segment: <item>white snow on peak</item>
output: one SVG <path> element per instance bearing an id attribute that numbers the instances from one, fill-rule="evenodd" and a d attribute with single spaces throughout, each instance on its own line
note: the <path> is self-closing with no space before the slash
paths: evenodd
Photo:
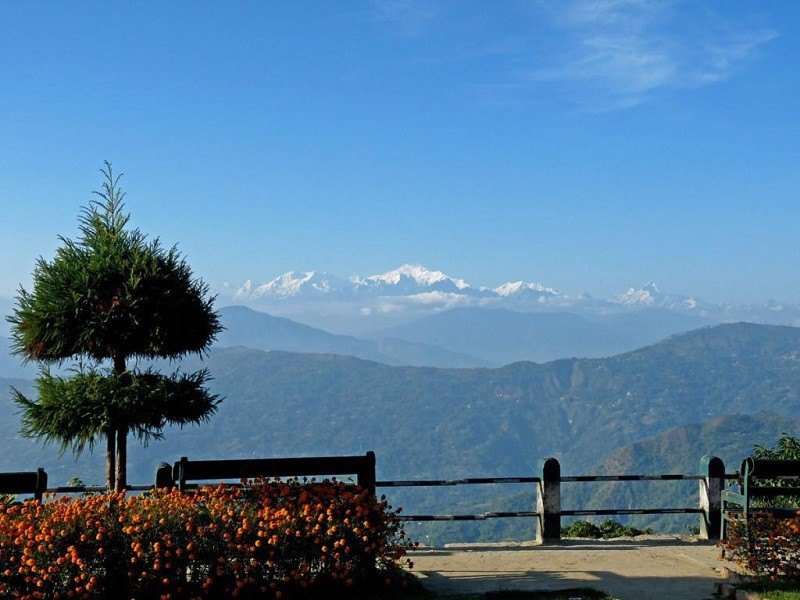
<path id="1" fill-rule="evenodd" d="M 337 278 L 331 276 L 324 272 L 312 271 L 303 272 L 297 271 L 290 271 L 266 283 L 254 288 L 249 280 L 238 292 L 236 296 L 246 296 L 252 299 L 264 297 L 287 298 L 300 295 L 317 294 L 328 294 L 341 291 L 348 285 Z"/>
<path id="2" fill-rule="evenodd" d="M 612 302 L 629 306 L 653 306 L 657 304 L 662 296 L 657 285 L 649 281 L 646 285 L 638 289 L 631 287 L 624 293 L 615 295 L 611 299 Z"/>
<path id="3" fill-rule="evenodd" d="M 392 285 L 399 285 L 405 281 L 412 280 L 417 286 L 424 287 L 429 287 L 444 282 L 450 282 L 458 289 L 463 290 L 471 287 L 462 279 L 453 279 L 441 271 L 433 271 L 421 265 L 415 264 L 404 264 L 398 268 L 379 275 L 374 275 L 358 281 Z"/>
<path id="4" fill-rule="evenodd" d="M 655 307 L 681 311 L 696 314 L 710 314 L 721 311 L 721 307 L 709 303 L 697 298 L 662 292 L 654 282 L 648 282 L 644 287 L 637 289 L 631 287 L 625 293 L 612 296 L 609 301 L 629 307 Z"/>
<path id="5" fill-rule="evenodd" d="M 244 298 L 249 297 L 252 291 L 252 286 L 253 286 L 252 282 L 249 278 L 237 291 L 235 295 L 236 298 Z"/>
<path id="6" fill-rule="evenodd" d="M 546 287 L 539 283 L 521 281 L 509 282 L 501 285 L 493 289 L 493 292 L 502 297 L 509 297 L 532 293 L 542 295 L 559 295 L 558 291 L 551 287 Z"/>

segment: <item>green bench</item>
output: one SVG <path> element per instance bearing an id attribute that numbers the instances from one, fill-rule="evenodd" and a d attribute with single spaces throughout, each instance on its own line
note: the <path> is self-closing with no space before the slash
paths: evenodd
<path id="1" fill-rule="evenodd" d="M 371 451 L 363 455 L 349 456 L 225 460 L 193 460 L 183 457 L 172 466 L 171 478 L 182 491 L 195 487 L 189 482 L 196 481 L 213 481 L 262 477 L 324 476 L 353 474 L 357 476 L 357 483 L 375 495 L 375 454 Z M 156 486 L 163 487 L 170 482 L 163 478 L 159 469 Z"/>
<path id="2" fill-rule="evenodd" d="M 741 466 L 738 492 L 726 489 L 721 492 L 721 535 L 724 540 L 726 523 L 745 522 L 753 512 L 768 512 L 779 515 L 790 516 L 796 514 L 800 507 L 772 506 L 768 501 L 783 496 L 800 496 L 800 488 L 797 480 L 800 480 L 800 460 L 783 460 L 761 459 L 750 456 L 743 461 Z M 793 486 L 788 486 L 784 483 L 788 480 L 794 480 Z"/>
<path id="3" fill-rule="evenodd" d="M 32 494 L 36 500 L 42 500 L 43 495 L 47 488 L 47 475 L 43 468 L 36 471 L 30 472 L 14 472 L 0 473 L 0 494 Z"/>

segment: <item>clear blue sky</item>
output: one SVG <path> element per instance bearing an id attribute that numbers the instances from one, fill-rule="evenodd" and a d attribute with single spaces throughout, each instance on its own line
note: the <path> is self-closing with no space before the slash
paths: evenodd
<path id="1" fill-rule="evenodd" d="M 36 254 L 51 255 L 59 234 L 74 234 L 76 213 L 99 185 L 97 170 L 106 158 L 122 171 L 136 225 L 183 249 L 196 269 L 213 287 L 250 278 L 261 282 L 289 269 L 321 269 L 343 276 L 381 272 L 408 261 L 425 263 L 481 286 L 525 277 L 571 292 L 604 295 L 653 279 L 669 291 L 695 293 L 713 300 L 800 300 L 800 2 L 674 2 L 610 0 L 583 2 L 385 2 L 1 3 L 0 53 L 0 296 L 27 282 Z"/>

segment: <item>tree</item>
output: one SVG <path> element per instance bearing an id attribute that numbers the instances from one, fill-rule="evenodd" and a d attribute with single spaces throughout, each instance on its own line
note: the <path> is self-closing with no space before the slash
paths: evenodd
<path id="1" fill-rule="evenodd" d="M 206 283 L 197 278 L 175 247 L 164 249 L 158 239 L 149 240 L 140 230 L 129 227 L 130 215 L 124 211 L 124 194 L 109 162 L 104 163 L 102 191 L 79 215 L 79 236 L 76 240 L 60 237 L 61 244 L 51 262 L 39 257 L 34 268 L 32 292 L 20 287 L 11 317 L 13 350 L 27 361 L 36 361 L 43 365 L 37 380 L 38 398 L 30 400 L 15 390 L 15 398 L 22 411 L 22 433 L 79 453 L 99 439 L 106 438 L 106 477 L 108 488 L 123 489 L 127 486 L 127 438 L 130 431 L 143 441 L 160 437 L 166 424 L 183 425 L 205 421 L 215 412 L 220 399 L 207 391 L 208 372 L 164 375 L 151 368 L 141 370 L 135 367 L 141 359 L 176 359 L 191 354 L 204 355 L 221 329 Z M 70 376 L 54 376 L 48 371 L 50 365 L 78 361 Z"/>

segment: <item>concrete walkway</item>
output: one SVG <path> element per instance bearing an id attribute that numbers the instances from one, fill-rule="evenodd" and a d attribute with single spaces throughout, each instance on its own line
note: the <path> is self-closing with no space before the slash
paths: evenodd
<path id="1" fill-rule="evenodd" d="M 415 572 L 426 588 L 441 594 L 476 593 L 494 590 L 551 590 L 582 587 L 596 588 L 622 600 L 704 600 L 712 597 L 716 583 L 724 578 L 723 563 L 718 560 L 719 550 L 714 545 L 694 539 L 657 536 L 642 536 L 635 539 L 603 540 L 571 540 L 552 545 L 541 546 L 525 543 L 448 545 L 441 549 L 420 549 L 411 554 Z"/>

